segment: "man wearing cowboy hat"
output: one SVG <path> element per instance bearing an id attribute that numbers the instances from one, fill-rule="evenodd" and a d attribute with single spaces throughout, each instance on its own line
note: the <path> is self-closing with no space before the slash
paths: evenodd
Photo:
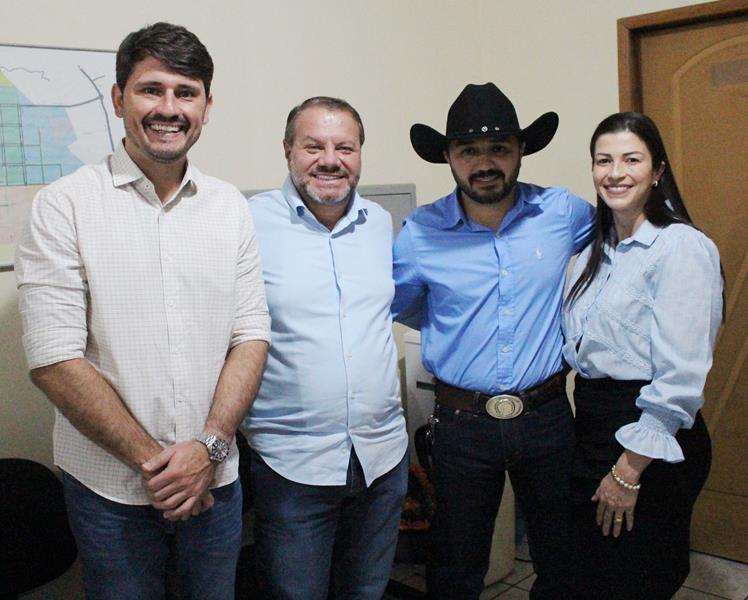
<path id="1" fill-rule="evenodd" d="M 395 298 L 392 309 L 395 319 L 421 331 L 423 365 L 436 379 L 436 404 L 432 421 L 434 480 L 437 498 L 436 557 L 430 584 L 439 598 L 479 598 L 487 568 L 494 524 L 507 470 L 519 503 L 523 508 L 531 553 L 537 575 L 530 598 L 564 598 L 567 547 L 569 479 L 573 448 L 573 427 L 562 364 L 560 313 L 565 273 L 569 259 L 586 245 L 593 232 L 594 207 L 562 188 L 545 188 L 517 181 L 522 157 L 543 149 L 550 142 L 558 126 L 558 115 L 550 111 L 527 127 L 521 129 L 513 104 L 493 83 L 467 86 L 449 109 L 445 136 L 425 125 L 415 124 L 409 133 L 418 156 L 431 163 L 448 163 L 458 186 L 453 192 L 429 205 L 418 207 L 407 219 L 394 247 Z"/>

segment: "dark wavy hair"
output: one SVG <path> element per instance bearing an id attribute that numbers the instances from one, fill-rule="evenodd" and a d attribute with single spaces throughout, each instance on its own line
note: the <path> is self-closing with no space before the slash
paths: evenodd
<path id="1" fill-rule="evenodd" d="M 295 124 L 298 117 L 305 109 L 316 106 L 321 106 L 331 111 L 343 111 L 347 112 L 352 116 L 358 127 L 359 131 L 359 142 L 361 146 L 364 144 L 365 136 L 363 123 L 359 113 L 352 105 L 343 99 L 326 96 L 315 96 L 305 100 L 300 104 L 294 107 L 288 114 L 284 135 L 284 141 L 290 145 L 293 144 L 295 137 Z"/>
<path id="2" fill-rule="evenodd" d="M 594 131 L 590 143 L 590 153 L 593 165 L 597 140 L 601 135 L 626 131 L 630 131 L 642 140 L 652 156 L 652 167 L 655 171 L 664 164 L 664 170 L 657 186 L 652 188 L 643 209 L 647 220 L 657 226 L 664 226 L 675 223 L 693 224 L 680 194 L 660 133 L 652 119 L 638 112 L 622 112 L 611 115 L 603 120 Z M 604 255 L 604 245 L 617 242 L 612 213 L 598 193 L 595 237 L 591 243 L 590 257 L 583 271 L 571 288 L 566 301 L 567 306 L 571 305 L 589 286 L 599 271 Z"/>
<path id="3" fill-rule="evenodd" d="M 118 49 L 116 57 L 116 81 L 120 90 L 124 91 L 125 85 L 137 63 L 150 56 L 156 58 L 172 71 L 190 78 L 203 80 L 205 95 L 209 97 L 214 68 L 212 59 L 206 48 L 200 41 L 196 35 L 181 26 L 163 22 L 158 22 L 131 33 L 125 37 Z"/>

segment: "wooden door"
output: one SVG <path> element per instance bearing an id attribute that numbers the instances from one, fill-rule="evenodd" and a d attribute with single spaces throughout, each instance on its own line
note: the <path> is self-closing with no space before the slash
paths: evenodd
<path id="1" fill-rule="evenodd" d="M 694 221 L 719 247 L 726 278 L 726 321 L 720 332 L 713 367 L 705 391 L 706 402 L 703 412 L 713 439 L 713 463 L 709 479 L 697 503 L 692 526 L 692 548 L 748 563 L 748 331 L 748 1 L 722 1 L 619 20 L 619 62 L 622 110 L 639 110 L 651 116 L 660 128 L 686 205 Z"/>

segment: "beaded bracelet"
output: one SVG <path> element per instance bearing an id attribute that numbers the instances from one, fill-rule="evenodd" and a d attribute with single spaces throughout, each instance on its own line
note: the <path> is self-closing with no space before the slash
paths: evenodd
<path id="1" fill-rule="evenodd" d="M 638 491 L 641 487 L 641 483 L 632 484 L 625 481 L 617 474 L 615 469 L 615 465 L 613 465 L 610 471 L 611 476 L 615 482 L 626 489 L 634 491 Z"/>

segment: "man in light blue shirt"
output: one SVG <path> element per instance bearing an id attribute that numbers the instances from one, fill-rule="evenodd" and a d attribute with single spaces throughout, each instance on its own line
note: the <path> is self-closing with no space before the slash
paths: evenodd
<path id="1" fill-rule="evenodd" d="M 345 101 L 327 97 L 311 97 L 289 113 L 283 146 L 290 173 L 281 189 L 257 195 L 249 203 L 255 221 L 272 324 L 272 343 L 260 391 L 243 427 L 252 448 L 252 482 L 256 511 L 255 533 L 260 584 L 269 598 L 325 600 L 330 589 L 336 597 L 379 600 L 384 592 L 394 556 L 401 509 L 407 482 L 407 438 L 401 402 L 390 306 L 394 293 L 392 274 L 392 224 L 388 212 L 357 194 L 364 130 L 359 114 Z"/>
<path id="2" fill-rule="evenodd" d="M 530 598 L 565 598 L 569 482 L 573 445 L 572 415 L 565 391 L 561 354 L 561 306 L 565 272 L 570 257 L 582 250 L 592 235 L 594 208 L 562 188 L 548 188 L 517 182 L 522 157 L 541 150 L 552 140 L 558 125 L 558 115 L 548 112 L 522 130 L 512 103 L 493 83 L 467 86 L 449 110 L 446 136 L 420 123 L 411 128 L 411 141 L 418 155 L 432 163 L 449 163 L 458 188 L 430 205 L 419 207 L 407 220 L 394 246 L 396 296 L 393 306 L 394 319 L 421 330 L 423 365 L 436 377 L 436 403 L 432 429 L 434 472 L 437 507 L 435 534 L 436 559 L 431 583 L 438 598 L 479 598 L 487 567 L 494 523 L 508 470 L 519 505 L 523 508 L 531 554 L 537 575 Z"/>

